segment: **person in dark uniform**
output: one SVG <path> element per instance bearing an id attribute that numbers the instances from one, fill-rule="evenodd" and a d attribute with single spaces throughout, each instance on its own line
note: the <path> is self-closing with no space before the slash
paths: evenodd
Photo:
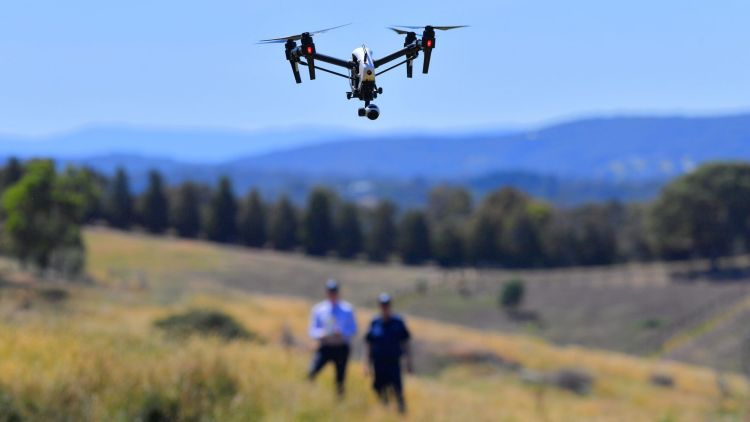
<path id="1" fill-rule="evenodd" d="M 308 378 L 311 382 L 327 363 L 331 362 L 335 365 L 337 394 L 343 396 L 347 364 L 350 353 L 350 341 L 356 335 L 357 327 L 353 306 L 347 302 L 340 300 L 339 295 L 339 283 L 332 279 L 326 282 L 327 299 L 317 304 L 312 310 L 310 317 L 309 336 L 318 342 L 319 346 L 312 360 L 308 373 Z"/>
<path id="2" fill-rule="evenodd" d="M 384 292 L 378 298 L 381 314 L 373 319 L 365 338 L 367 349 L 366 373 L 373 373 L 373 387 L 383 403 L 387 404 L 390 391 L 394 393 L 400 413 L 406 412 L 406 406 L 403 391 L 401 368 L 401 359 L 405 358 L 406 368 L 409 373 L 413 373 L 413 365 L 411 351 L 409 342 L 411 337 L 409 330 L 401 317 L 391 312 L 391 297 Z"/>

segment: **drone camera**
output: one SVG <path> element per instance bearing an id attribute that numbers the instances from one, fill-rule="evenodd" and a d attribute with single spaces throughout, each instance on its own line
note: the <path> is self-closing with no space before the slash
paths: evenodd
<path id="1" fill-rule="evenodd" d="M 372 104 L 371 104 L 366 107 L 365 108 L 366 112 L 366 116 L 371 120 L 376 120 L 379 116 L 379 109 L 376 105 Z"/>

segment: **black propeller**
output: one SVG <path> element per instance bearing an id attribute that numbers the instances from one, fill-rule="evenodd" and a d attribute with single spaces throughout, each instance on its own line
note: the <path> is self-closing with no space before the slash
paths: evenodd
<path id="1" fill-rule="evenodd" d="M 399 25 L 395 25 L 389 28 L 400 34 L 405 34 L 411 31 L 404 31 L 396 28 L 419 29 L 426 29 L 428 26 L 434 29 L 443 31 L 460 28 L 469 27 L 469 25 L 445 26 L 434 26 L 430 25 L 426 26 L 413 26 Z"/>
<path id="2" fill-rule="evenodd" d="M 414 31 L 409 31 L 412 30 L 423 29 L 422 38 L 420 48 L 424 52 L 423 67 L 423 73 L 427 74 L 429 70 L 432 49 L 435 49 L 435 30 L 447 31 L 453 29 L 468 27 L 468 25 L 444 26 L 434 26 L 430 25 L 424 26 L 415 26 L 395 25 L 388 28 L 401 35 L 406 35 L 405 47 L 412 42 L 416 40 L 416 35 Z M 407 77 L 411 77 L 411 61 L 407 61 Z"/>
<path id="3" fill-rule="evenodd" d="M 351 23 L 310 32 L 284 37 L 261 40 L 256 44 L 285 44 L 286 58 L 289 62 L 292 68 L 296 83 L 301 83 L 301 78 L 299 72 L 298 65 L 299 61 L 298 57 L 296 41 L 301 40 L 301 53 L 307 60 L 307 65 L 309 72 L 310 80 L 315 80 L 315 47 L 312 38 L 315 35 L 320 34 L 335 29 L 350 25 Z"/>
<path id="4" fill-rule="evenodd" d="M 312 36 L 326 32 L 331 30 L 336 29 L 350 25 L 352 24 L 350 22 L 349 24 L 341 25 L 333 27 L 311 32 L 300 34 L 284 37 L 268 39 L 259 41 L 258 44 L 284 43 L 288 41 L 296 41 L 302 39 L 303 35 L 306 34 Z"/>
<path id="5" fill-rule="evenodd" d="M 394 27 L 390 27 L 388 28 L 400 35 L 405 35 L 410 33 L 414 33 L 413 31 L 409 31 L 400 29 Z"/>

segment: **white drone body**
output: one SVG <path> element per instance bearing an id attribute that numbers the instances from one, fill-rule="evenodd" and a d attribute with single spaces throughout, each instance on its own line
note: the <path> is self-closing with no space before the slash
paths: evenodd
<path id="1" fill-rule="evenodd" d="M 413 60 L 418 57 L 420 51 L 424 53 L 423 74 L 428 73 L 432 50 L 435 48 L 435 30 L 446 30 L 464 27 L 460 26 L 390 27 L 394 32 L 406 36 L 403 48 L 380 59 L 374 59 L 371 50 L 364 45 L 355 49 L 352 53 L 352 60 L 344 60 L 318 53 L 313 42 L 312 36 L 341 26 L 313 32 L 307 32 L 293 36 L 263 40 L 259 43 L 265 44 L 274 43 L 284 43 L 286 58 L 290 64 L 297 84 L 302 82 L 298 65 L 308 66 L 310 80 L 315 80 L 315 69 L 349 79 L 350 91 L 346 93 L 348 99 L 356 98 L 364 102 L 364 107 L 359 108 L 358 112 L 359 116 L 366 116 L 371 120 L 377 119 L 380 114 L 379 108 L 371 102 L 384 91 L 376 85 L 376 77 L 402 64 L 406 64 L 407 78 L 412 78 Z M 324 62 L 347 69 L 349 74 L 341 73 L 317 66 L 315 60 Z M 384 65 L 402 57 L 406 59 L 379 72 L 376 70 Z M 425 29 L 419 39 L 414 31 L 399 28 L 418 29 Z M 300 41 L 301 45 L 297 45 L 296 41 Z"/>

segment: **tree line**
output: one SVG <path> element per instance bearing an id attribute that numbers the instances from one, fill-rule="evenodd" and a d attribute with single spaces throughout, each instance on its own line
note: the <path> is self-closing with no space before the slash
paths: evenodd
<path id="1" fill-rule="evenodd" d="M 302 207 L 283 196 L 268 202 L 257 189 L 238 197 L 229 178 L 222 178 L 215 187 L 190 182 L 168 187 L 159 171 L 150 171 L 147 189 L 137 194 L 132 191 L 127 172 L 120 168 L 111 179 L 85 168 L 70 167 L 56 174 L 50 161 L 21 162 L 11 159 L 0 173 L 0 190 L 3 194 L 4 249 L 13 251 L 24 260 L 28 258 L 18 245 L 28 235 L 17 227 L 27 226 L 40 195 L 29 178 L 44 169 L 53 198 L 74 198 L 68 205 L 71 223 L 89 224 L 100 222 L 121 230 L 139 229 L 155 234 L 171 233 L 182 238 L 201 238 L 216 242 L 285 251 L 301 251 L 310 256 L 336 256 L 342 259 L 366 259 L 377 263 L 397 259 L 410 266 L 433 262 L 443 267 L 477 266 L 484 267 L 536 268 L 581 265 L 605 265 L 619 262 L 704 257 L 715 263 L 720 256 L 747 251 L 750 247 L 750 163 L 709 163 L 667 185 L 657 199 L 647 204 L 597 203 L 562 209 L 506 186 L 475 202 L 469 192 L 458 186 L 442 185 L 433 189 L 424 208 L 401 210 L 387 199 L 365 206 L 349 202 L 323 186 L 313 190 Z M 68 234 L 67 244 L 80 243 L 80 234 Z M 47 210 L 39 219 L 66 214 Z M 50 257 L 36 259 L 36 265 L 49 265 Z"/>

